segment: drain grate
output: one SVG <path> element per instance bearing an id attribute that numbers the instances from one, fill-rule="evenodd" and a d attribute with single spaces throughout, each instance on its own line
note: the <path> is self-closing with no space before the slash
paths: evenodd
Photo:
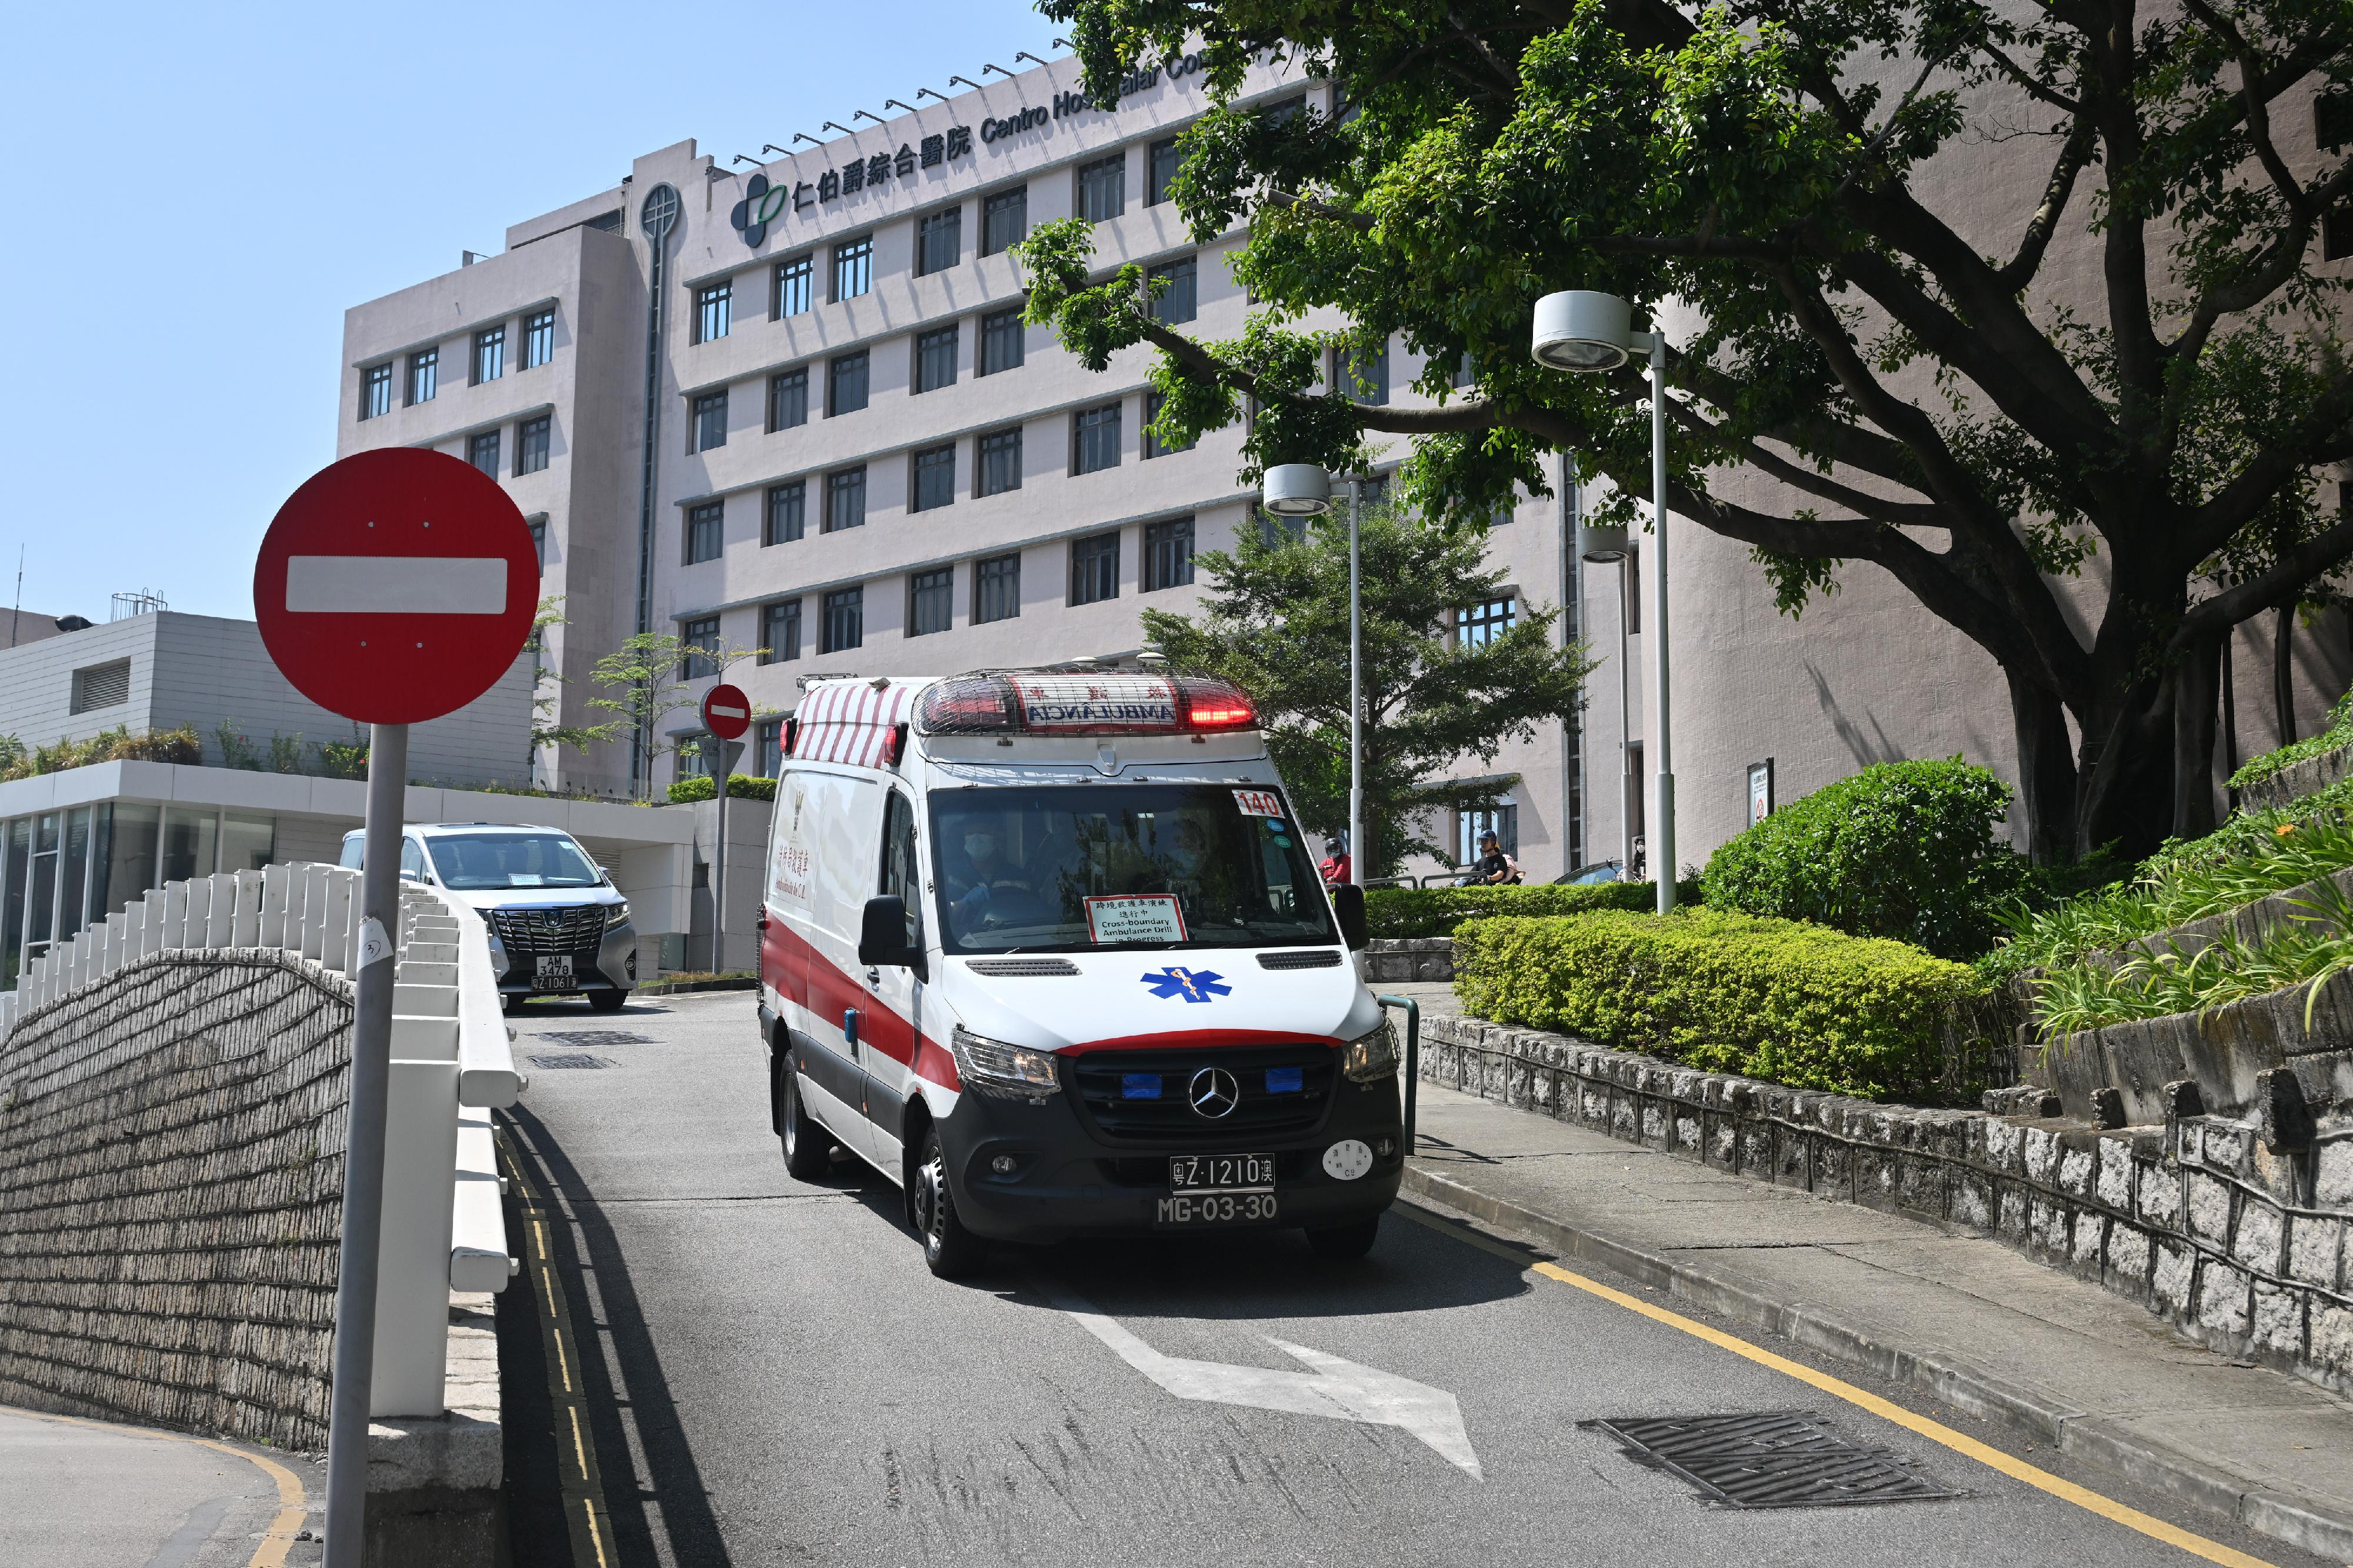
<path id="1" fill-rule="evenodd" d="M 1708 1500 L 1743 1509 L 1850 1505 L 1956 1498 L 1966 1494 L 1942 1489 L 1890 1451 L 1858 1447 L 1803 1412 L 1779 1411 L 1712 1415 L 1606 1418 L 1579 1424 L 1616 1437 L 1630 1458 L 1670 1471 L 1696 1485 Z"/>
<path id="2" fill-rule="evenodd" d="M 628 1032 L 610 1030 L 584 1030 L 577 1031 L 534 1033 L 530 1038 L 582 1047 L 630 1045 L 654 1043 L 650 1037 Z"/>
<path id="3" fill-rule="evenodd" d="M 527 1058 L 533 1067 L 543 1069 L 592 1068 L 602 1068 L 612 1065 L 603 1059 L 586 1052 L 532 1055 Z"/>

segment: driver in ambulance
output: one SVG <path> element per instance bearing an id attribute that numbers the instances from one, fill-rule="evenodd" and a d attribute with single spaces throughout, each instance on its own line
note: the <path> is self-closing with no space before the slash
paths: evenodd
<path id="1" fill-rule="evenodd" d="M 951 857 L 945 870 L 951 910 L 959 928 L 968 929 L 985 914 L 995 893 L 1001 891 L 1029 891 L 1032 884 L 1021 867 L 1008 856 L 1006 837 L 1002 824 L 976 816 L 968 820 L 955 855 Z"/>

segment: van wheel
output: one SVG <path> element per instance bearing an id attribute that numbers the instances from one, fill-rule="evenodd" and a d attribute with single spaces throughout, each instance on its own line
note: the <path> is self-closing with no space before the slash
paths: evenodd
<path id="1" fill-rule="evenodd" d="M 628 1002 L 629 992 L 623 990 L 610 989 L 587 993 L 587 999 L 593 1010 L 598 1013 L 613 1013 L 620 1011 Z"/>
<path id="2" fill-rule="evenodd" d="M 787 1173 L 797 1180 L 815 1183 L 829 1174 L 831 1137 L 809 1114 L 798 1092 L 797 1072 L 788 1057 L 779 1064 L 780 1137 L 784 1161 Z"/>
<path id="3" fill-rule="evenodd" d="M 1315 1256 L 1327 1260 L 1346 1261 L 1360 1259 L 1369 1254 L 1377 1236 L 1380 1216 L 1377 1215 L 1345 1226 L 1308 1230 L 1305 1235 Z"/>
<path id="4" fill-rule="evenodd" d="M 913 1192 L 915 1222 L 923 1240 L 926 1264 L 937 1278 L 961 1279 L 976 1271 L 987 1258 L 987 1243 L 966 1229 L 956 1214 L 946 1174 L 944 1151 L 935 1126 L 927 1130 Z"/>

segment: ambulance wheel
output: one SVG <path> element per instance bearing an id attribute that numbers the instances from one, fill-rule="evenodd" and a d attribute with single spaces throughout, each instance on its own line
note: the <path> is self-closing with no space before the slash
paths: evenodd
<path id="1" fill-rule="evenodd" d="M 825 1178 L 831 1169 L 831 1135 L 810 1116 L 797 1090 L 797 1074 L 788 1058 L 779 1064 L 780 1135 L 784 1161 L 787 1173 L 797 1180 L 814 1182 Z"/>
<path id="2" fill-rule="evenodd" d="M 987 1243 L 965 1229 L 956 1213 L 946 1176 L 944 1153 L 935 1127 L 927 1130 L 913 1188 L 913 1214 L 924 1245 L 925 1262 L 936 1278 L 959 1279 L 973 1273 L 987 1258 Z"/>
<path id="3" fill-rule="evenodd" d="M 1307 1230 L 1306 1237 L 1315 1256 L 1327 1260 L 1346 1261 L 1360 1259 L 1369 1253 L 1377 1237 L 1380 1217 L 1377 1215 L 1342 1226 Z"/>

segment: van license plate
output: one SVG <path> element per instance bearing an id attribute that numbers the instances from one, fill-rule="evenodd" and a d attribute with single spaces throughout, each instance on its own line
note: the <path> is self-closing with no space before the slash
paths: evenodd
<path id="1" fill-rule="evenodd" d="M 568 954 L 541 954 L 536 959 L 535 986 L 540 989 L 565 989 L 574 985 L 575 978 L 572 957 Z"/>
<path id="2" fill-rule="evenodd" d="M 1173 1156 L 1170 1163 L 1170 1184 L 1173 1194 L 1219 1192 L 1271 1192 L 1275 1184 L 1275 1158 L 1270 1153 Z"/>
<path id="3" fill-rule="evenodd" d="M 1278 1218 L 1278 1200 L 1273 1193 L 1212 1193 L 1174 1195 L 1156 1199 L 1155 1226 L 1166 1227 L 1205 1226 L 1274 1223 Z"/>

